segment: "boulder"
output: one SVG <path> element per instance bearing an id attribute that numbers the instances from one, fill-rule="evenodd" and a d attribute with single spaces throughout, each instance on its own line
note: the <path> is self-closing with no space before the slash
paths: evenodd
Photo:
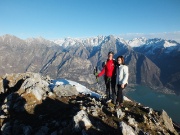
<path id="1" fill-rule="evenodd" d="M 124 121 L 120 122 L 120 126 L 122 133 L 122 135 L 137 135 L 137 134 L 133 129 L 132 127 L 128 125 L 124 122 L 122 122 Z"/>
<path id="2" fill-rule="evenodd" d="M 173 125 L 172 120 L 164 110 L 162 110 L 160 116 L 165 127 L 171 132 L 178 135 L 177 131 L 175 130 Z"/>
<path id="3" fill-rule="evenodd" d="M 91 105 L 90 110 L 93 116 L 98 117 L 98 114 L 101 110 L 102 109 L 98 107 L 100 106 L 94 105 L 96 106 L 92 106 Z"/>
<path id="4" fill-rule="evenodd" d="M 126 117 L 128 118 L 128 123 L 132 126 L 137 128 L 138 124 L 135 120 L 136 119 L 129 117 L 131 116 Z"/>
<path id="5" fill-rule="evenodd" d="M 45 98 L 46 96 L 48 91 L 49 93 L 50 91 L 50 90 L 48 86 L 49 86 L 49 83 L 47 81 L 43 80 L 41 76 L 39 75 L 41 74 L 31 74 L 31 76 L 25 80 L 21 87 L 21 89 L 24 89 L 27 93 L 31 93 L 32 92 L 38 100 L 42 100 L 44 96 Z"/>
<path id="6" fill-rule="evenodd" d="M 84 110 L 82 110 L 78 112 L 73 118 L 75 126 L 74 126 L 76 130 L 85 129 L 89 129 L 92 125 L 91 121 L 89 120 L 88 115 Z"/>
<path id="7" fill-rule="evenodd" d="M 44 98 L 42 97 L 46 95 L 46 93 L 43 89 L 42 91 L 42 88 L 36 87 L 34 87 L 31 92 L 34 94 L 37 100 L 42 100 Z"/>
<path id="8" fill-rule="evenodd" d="M 69 96 L 78 95 L 79 94 L 78 91 L 77 91 L 75 86 L 67 85 L 57 85 L 59 86 L 55 86 L 53 89 L 53 91 L 58 97 Z"/>
<path id="9" fill-rule="evenodd" d="M 121 119 L 125 116 L 125 115 L 124 111 L 123 113 L 121 109 L 116 109 L 117 115 L 118 118 Z"/>

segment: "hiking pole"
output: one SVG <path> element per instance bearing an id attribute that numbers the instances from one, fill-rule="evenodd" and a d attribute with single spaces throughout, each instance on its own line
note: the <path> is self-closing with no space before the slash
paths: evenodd
<path id="1" fill-rule="evenodd" d="M 98 71 L 97 67 L 98 66 L 94 67 L 94 74 L 96 78 L 96 82 L 98 83 L 97 71 Z"/>
<path id="2" fill-rule="evenodd" d="M 99 90 L 99 86 L 97 74 L 98 74 L 98 70 L 97 66 L 95 67 L 94 68 L 94 74 L 96 78 L 96 82 L 98 90 Z"/>

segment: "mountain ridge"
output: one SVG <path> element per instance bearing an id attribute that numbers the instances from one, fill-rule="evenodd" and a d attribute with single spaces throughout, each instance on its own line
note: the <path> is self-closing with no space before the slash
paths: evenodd
<path id="1" fill-rule="evenodd" d="M 28 71 L 33 72 L 40 72 L 44 75 L 49 75 L 54 78 L 64 77 L 73 79 L 80 82 L 89 87 L 95 87 L 95 78 L 93 75 L 93 68 L 98 65 L 98 70 L 102 70 L 102 63 L 106 60 L 108 51 L 114 51 L 115 55 L 115 59 L 119 55 L 124 55 L 126 62 L 129 66 L 130 72 L 130 83 L 137 84 L 141 84 L 146 85 L 155 89 L 159 89 L 162 93 L 165 86 L 177 93 L 179 92 L 179 85 L 180 79 L 178 79 L 180 70 L 176 64 L 180 56 L 179 51 L 179 45 L 176 41 L 171 41 L 174 45 L 175 43 L 178 45 L 164 48 L 164 43 L 170 42 L 170 41 L 159 39 L 149 39 L 150 45 L 158 46 L 162 46 L 162 48 L 156 48 L 158 47 L 151 48 L 143 47 L 149 45 L 142 45 L 138 47 L 133 47 L 129 46 L 127 42 L 121 38 L 112 35 L 104 37 L 100 36 L 99 45 L 94 46 L 85 42 L 79 43 L 74 44 L 76 45 L 62 46 L 57 44 L 43 38 L 34 38 L 26 40 L 23 40 L 11 35 L 0 36 L 0 56 L 2 60 L 0 62 L 1 66 L 0 70 L 2 74 L 9 73 L 24 72 Z M 100 79 L 100 84 L 103 90 L 103 78 Z M 169 63 L 165 63 L 164 59 L 169 57 Z M 170 49 L 170 51 L 166 52 L 166 48 Z M 154 51 L 154 53 L 148 53 L 148 51 Z M 97 39 L 93 44 L 98 41 Z M 164 66 L 168 64 L 170 66 Z M 146 38 L 141 38 L 144 40 Z"/>
<path id="2" fill-rule="evenodd" d="M 91 43 L 96 45 L 94 46 L 96 46 L 100 45 L 102 41 L 107 39 L 108 38 L 112 36 L 113 37 L 117 40 L 118 40 L 122 43 L 123 43 L 132 47 L 137 47 L 145 45 L 148 45 L 152 43 L 154 39 L 154 42 L 164 41 L 165 43 L 164 48 L 178 45 L 178 47 L 180 43 L 174 40 L 168 40 L 160 38 L 146 38 L 144 37 L 134 38 L 130 40 L 126 40 L 118 36 L 111 35 L 107 36 L 99 36 L 79 38 L 70 38 L 72 37 L 63 38 L 52 40 L 41 37 L 35 37 L 24 39 L 19 38 L 16 36 L 8 34 L 6 34 L 1 36 L 0 36 L 2 39 L 9 38 L 14 38 L 18 39 L 23 40 L 30 43 L 35 41 L 33 40 L 35 40 L 39 42 L 47 41 L 52 43 L 53 41 L 54 45 L 58 45 L 62 46 L 65 42 L 71 42 L 69 41 L 74 42 L 71 44 L 69 43 L 70 46 L 75 45 L 75 42 L 84 44 L 83 43 L 87 44 L 93 42 Z M 68 47 L 68 44 L 66 43 L 67 44 L 63 47 Z M 139 41 L 140 43 L 137 42 Z M 89 43 L 88 41 L 89 39 Z M 94 39 L 94 43 L 93 41 Z M 97 41 L 99 42 L 96 42 Z M 133 43 L 134 42 L 136 43 Z"/>

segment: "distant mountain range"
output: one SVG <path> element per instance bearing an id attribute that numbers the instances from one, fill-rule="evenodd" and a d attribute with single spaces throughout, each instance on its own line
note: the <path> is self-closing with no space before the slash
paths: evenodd
<path id="1" fill-rule="evenodd" d="M 132 40 L 125 40 L 119 37 L 113 36 L 99 36 L 91 38 L 69 38 L 54 40 L 52 41 L 41 38 L 31 38 L 23 40 L 15 36 L 9 35 L 0 36 L 0 74 L 10 73 L 27 72 L 29 71 L 34 72 L 39 72 L 44 75 L 49 75 L 53 78 L 65 78 L 73 80 L 80 82 L 89 87 L 93 86 L 96 80 L 93 74 L 93 70 L 94 66 L 98 66 L 100 71 L 102 63 L 106 60 L 108 52 L 113 50 L 115 53 L 115 58 L 119 55 L 124 55 L 126 59 L 126 63 L 129 67 L 130 76 L 129 79 L 129 83 L 146 85 L 155 89 L 165 92 L 167 88 L 172 90 L 177 93 L 180 93 L 180 44 L 175 41 L 171 40 L 157 39 L 136 38 Z M 101 81 L 103 80 L 101 77 Z"/>

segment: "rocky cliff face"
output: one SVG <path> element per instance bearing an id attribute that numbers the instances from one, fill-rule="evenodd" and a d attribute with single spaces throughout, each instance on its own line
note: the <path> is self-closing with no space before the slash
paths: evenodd
<path id="1" fill-rule="evenodd" d="M 27 72 L 29 73 L 7 74 L 1 77 L 0 82 L 0 107 L 1 105 L 0 114 L 0 126 L 2 135 L 29 135 L 33 134 L 38 135 L 42 134 L 46 135 L 77 134 L 89 135 L 110 134 L 136 135 L 139 134 L 145 135 L 152 134 L 160 134 L 158 135 L 171 134 L 178 135 L 173 123 L 165 111 L 156 111 L 149 107 L 145 107 L 139 103 L 134 102 L 125 97 L 124 107 L 120 109 L 115 109 L 114 104 L 107 102 L 102 98 L 94 98 L 89 95 L 85 95 L 78 92 L 78 87 L 66 83 L 66 85 L 60 84 L 53 86 L 51 78 L 47 77 L 42 77 L 40 74 Z"/>

